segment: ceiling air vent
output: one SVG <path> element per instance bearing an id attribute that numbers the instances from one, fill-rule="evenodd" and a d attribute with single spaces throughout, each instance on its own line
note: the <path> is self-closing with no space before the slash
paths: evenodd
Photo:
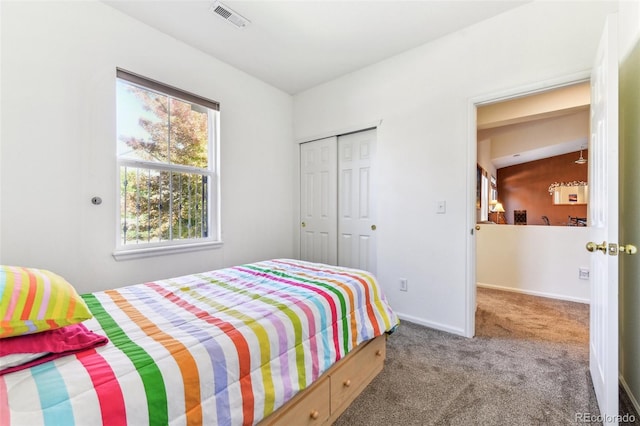
<path id="1" fill-rule="evenodd" d="M 230 23 L 239 28 L 243 28 L 251 22 L 227 6 L 223 4 L 219 1 L 215 1 L 211 7 L 212 12 L 225 20 Z"/>

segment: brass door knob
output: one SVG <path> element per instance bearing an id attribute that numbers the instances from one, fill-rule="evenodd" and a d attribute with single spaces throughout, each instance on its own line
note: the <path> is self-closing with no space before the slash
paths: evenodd
<path id="1" fill-rule="evenodd" d="M 378 228 L 377 227 L 374 223 L 374 225 L 371 225 L 371 230 L 374 231 Z"/>
<path id="2" fill-rule="evenodd" d="M 305 222 L 301 222 L 301 227 L 304 227 L 302 228 L 306 227 L 306 223 Z"/>
<path id="3" fill-rule="evenodd" d="M 318 410 L 312 410 L 310 414 L 310 417 L 315 420 L 319 418 L 319 414 L 320 414 Z"/>
<path id="4" fill-rule="evenodd" d="M 481 229 L 480 225 L 476 225 L 475 228 L 475 229 L 479 231 Z"/>
<path id="5" fill-rule="evenodd" d="M 590 252 L 602 251 L 602 253 L 606 255 L 607 251 L 607 245 L 606 241 L 601 244 L 597 244 L 593 242 L 588 242 L 586 245 L 586 249 Z"/>

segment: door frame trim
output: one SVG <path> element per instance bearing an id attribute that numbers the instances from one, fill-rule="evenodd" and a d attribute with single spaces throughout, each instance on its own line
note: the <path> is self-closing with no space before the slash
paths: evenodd
<path id="1" fill-rule="evenodd" d="M 555 89 L 590 80 L 591 68 L 578 72 L 551 79 L 492 92 L 468 99 L 468 110 L 467 183 L 467 226 L 466 269 L 465 308 L 464 337 L 475 337 L 476 287 L 476 239 L 475 235 L 476 217 L 476 184 L 477 150 L 477 129 L 476 110 L 478 106 L 504 101 L 533 94 Z"/>
<path id="2" fill-rule="evenodd" d="M 327 131 L 319 133 L 313 136 L 299 137 L 295 139 L 295 144 L 297 145 L 317 140 L 335 136 L 339 136 L 363 131 L 372 129 L 377 128 L 379 129 L 384 119 L 379 119 L 374 121 L 362 124 L 349 126 L 336 130 Z"/>

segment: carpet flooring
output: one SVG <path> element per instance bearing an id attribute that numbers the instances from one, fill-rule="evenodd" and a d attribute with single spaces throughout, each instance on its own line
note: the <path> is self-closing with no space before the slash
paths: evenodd
<path id="1" fill-rule="evenodd" d="M 471 340 L 404 321 L 387 342 L 387 358 L 384 369 L 336 422 L 337 426 L 358 425 L 546 425 L 595 424 L 580 420 L 596 418 L 599 412 L 588 369 L 588 335 L 589 305 L 479 288 L 477 298 L 476 337 Z"/>

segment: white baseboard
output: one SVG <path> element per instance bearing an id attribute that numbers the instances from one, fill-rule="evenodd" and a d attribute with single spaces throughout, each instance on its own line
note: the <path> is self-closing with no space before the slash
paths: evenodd
<path id="1" fill-rule="evenodd" d="M 619 375 L 619 380 L 622 386 L 625 390 L 627 394 L 637 413 L 640 413 L 640 405 L 624 379 L 623 375 Z"/>
<path id="2" fill-rule="evenodd" d="M 487 284 L 478 282 L 477 285 L 479 287 L 504 291 L 508 291 L 518 293 L 548 298 L 568 301 L 581 303 L 586 304 L 590 304 L 589 299 L 585 299 L 568 296 L 559 294 L 542 292 L 522 289 L 518 289 L 509 287 L 505 287 L 491 284 Z"/>
<path id="3" fill-rule="evenodd" d="M 465 337 L 464 330 L 459 328 L 455 328 L 442 324 L 430 321 L 410 315 L 404 314 L 396 311 L 396 313 L 401 320 L 405 320 L 409 322 L 421 325 L 438 330 L 458 335 Z"/>

